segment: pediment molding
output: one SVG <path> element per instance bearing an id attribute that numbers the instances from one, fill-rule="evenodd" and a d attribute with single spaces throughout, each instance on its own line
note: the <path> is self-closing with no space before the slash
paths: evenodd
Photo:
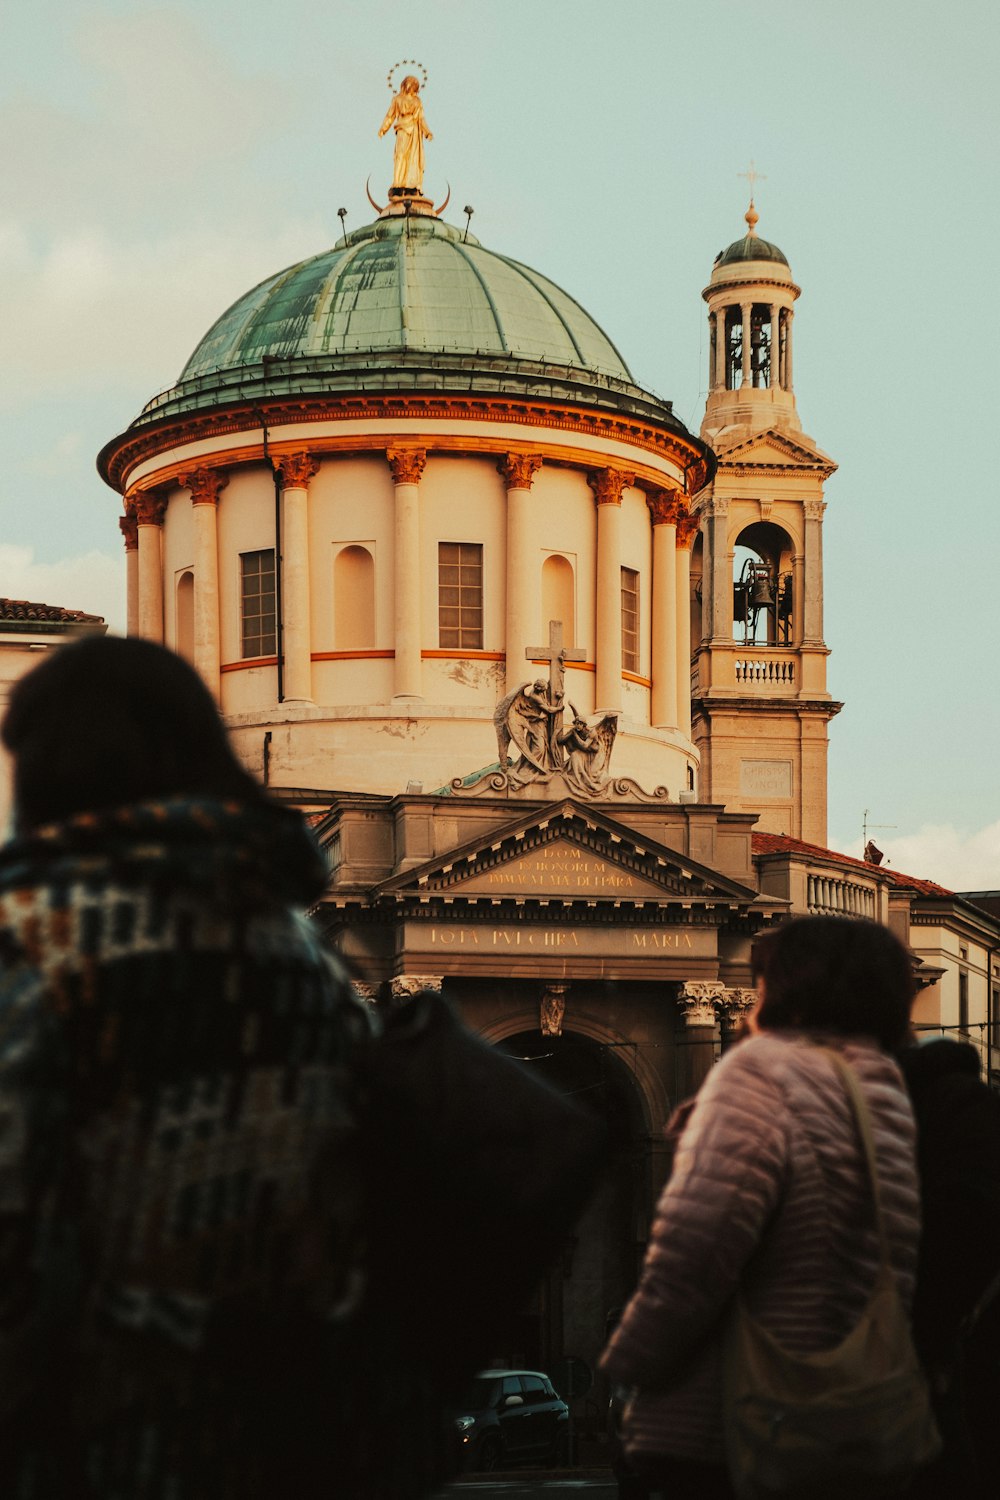
<path id="1" fill-rule="evenodd" d="M 584 805 L 568 799 L 508 822 L 451 851 L 380 883 L 370 894 L 376 904 L 464 900 L 476 904 L 542 902 L 551 905 L 678 905 L 688 907 L 742 908 L 756 899 L 756 892 Z"/>
<path id="2" fill-rule="evenodd" d="M 809 442 L 793 438 L 775 428 L 759 432 L 728 447 L 716 447 L 716 455 L 720 468 L 730 471 L 734 469 L 739 473 L 749 472 L 798 470 L 807 469 L 828 478 L 838 466 L 824 453 Z"/>

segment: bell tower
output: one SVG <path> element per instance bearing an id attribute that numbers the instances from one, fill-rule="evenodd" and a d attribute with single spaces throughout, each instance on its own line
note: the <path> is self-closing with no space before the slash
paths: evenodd
<path id="1" fill-rule="evenodd" d="M 704 293 L 709 319 L 709 391 L 701 434 L 717 455 L 717 473 L 698 501 L 702 532 L 692 557 L 692 734 L 701 756 L 699 800 L 724 804 L 733 811 L 758 813 L 758 829 L 825 845 L 827 836 L 827 724 L 842 705 L 831 700 L 826 684 L 827 647 L 823 638 L 822 487 L 837 466 L 801 428 L 793 387 L 793 308 L 800 294 L 782 250 L 756 235 L 757 215 L 752 199 L 746 217 L 747 233 L 718 255 Z"/>

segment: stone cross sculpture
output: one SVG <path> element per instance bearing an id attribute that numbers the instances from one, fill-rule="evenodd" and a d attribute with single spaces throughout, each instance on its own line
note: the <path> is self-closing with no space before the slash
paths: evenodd
<path id="1" fill-rule="evenodd" d="M 568 649 L 563 643 L 563 622 L 550 621 L 548 647 L 527 647 L 526 656 L 529 661 L 544 660 L 549 664 L 549 681 L 539 678 L 532 683 L 525 682 L 499 702 L 494 715 L 500 768 L 512 789 L 560 775 L 571 791 L 583 796 L 595 797 L 607 786 L 610 757 L 617 728 L 617 715 L 604 715 L 597 724 L 590 726 L 571 703 L 573 720 L 569 728 L 564 725 L 565 706 L 564 663 L 585 660 L 585 651 Z M 511 743 L 521 753 L 518 762 L 511 768 L 509 754 Z"/>

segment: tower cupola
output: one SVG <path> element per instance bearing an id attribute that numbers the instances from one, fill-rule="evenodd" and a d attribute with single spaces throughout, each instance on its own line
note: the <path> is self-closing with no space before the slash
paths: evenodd
<path id="1" fill-rule="evenodd" d="M 709 395 L 701 435 L 711 441 L 726 429 L 739 428 L 756 431 L 778 423 L 787 428 L 800 429 L 793 389 L 792 327 L 794 315 L 793 306 L 800 293 L 782 250 L 756 233 L 759 217 L 752 199 L 745 217 L 748 232 L 716 256 L 709 284 L 702 293 L 709 310 Z"/>

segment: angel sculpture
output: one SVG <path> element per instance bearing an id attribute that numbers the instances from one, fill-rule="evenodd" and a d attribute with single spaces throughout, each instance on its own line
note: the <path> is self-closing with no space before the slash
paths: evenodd
<path id="1" fill-rule="evenodd" d="M 559 726 L 563 713 L 563 693 L 557 690 L 552 697 L 544 679 L 537 679 L 533 684 L 525 683 L 500 701 L 493 716 L 497 733 L 499 762 L 502 771 L 507 771 L 513 785 L 546 776 L 563 767 L 564 755 L 559 744 Z M 513 771 L 508 771 L 510 743 L 515 745 L 520 754 L 520 759 Z"/>
<path id="2" fill-rule="evenodd" d="M 573 718 L 572 724 L 557 735 L 558 746 L 567 754 L 564 775 L 571 790 L 581 796 L 596 796 L 604 791 L 608 782 L 611 755 L 617 731 L 618 714 L 605 714 L 595 725 L 590 725 L 570 701 Z"/>

